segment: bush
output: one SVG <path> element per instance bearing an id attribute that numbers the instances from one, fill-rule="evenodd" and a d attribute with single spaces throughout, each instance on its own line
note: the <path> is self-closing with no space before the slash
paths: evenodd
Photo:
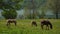
<path id="1" fill-rule="evenodd" d="M 15 19 L 17 17 L 17 13 L 16 10 L 12 9 L 8 9 L 10 10 L 3 10 L 2 15 L 5 19 Z"/>

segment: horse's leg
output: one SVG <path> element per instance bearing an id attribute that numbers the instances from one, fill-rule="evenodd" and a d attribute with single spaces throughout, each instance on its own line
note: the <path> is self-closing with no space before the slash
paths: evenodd
<path id="1" fill-rule="evenodd" d="M 14 21 L 16 27 L 17 23 L 15 20 L 15 23 Z"/>
<path id="2" fill-rule="evenodd" d="M 36 24 L 35 24 L 36 26 L 38 25 Z"/>
<path id="3" fill-rule="evenodd" d="M 46 30 L 49 30 L 49 26 L 47 24 L 46 26 Z"/>
<path id="4" fill-rule="evenodd" d="M 48 31 L 49 29 L 49 24 L 48 26 Z"/>
<path id="5" fill-rule="evenodd" d="M 41 24 L 41 28 L 43 29 L 43 24 Z"/>
<path id="6" fill-rule="evenodd" d="M 6 25 L 8 26 L 8 21 Z"/>
<path id="7" fill-rule="evenodd" d="M 10 27 L 10 22 L 8 24 Z"/>

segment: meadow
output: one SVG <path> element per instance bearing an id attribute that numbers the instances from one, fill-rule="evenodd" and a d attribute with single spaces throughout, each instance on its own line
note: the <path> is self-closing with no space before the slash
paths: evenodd
<path id="1" fill-rule="evenodd" d="M 22 20 L 24 19 L 21 20 L 17 20 L 17 26 L 16 26 L 12 23 L 8 28 L 6 25 L 6 20 L 0 20 L 0 34 L 60 34 L 60 19 L 49 19 L 51 22 L 53 26 L 53 29 L 47 30 L 46 30 L 45 26 L 43 30 L 42 31 L 40 23 L 41 19 L 36 19 L 37 25 L 39 26 L 36 27 L 31 25 L 31 21 L 33 20 L 28 19 Z"/>

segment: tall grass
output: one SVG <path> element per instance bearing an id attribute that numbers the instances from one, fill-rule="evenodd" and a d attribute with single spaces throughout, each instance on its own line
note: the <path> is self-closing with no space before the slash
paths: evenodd
<path id="1" fill-rule="evenodd" d="M 53 25 L 53 29 L 47 30 L 46 31 L 45 26 L 43 30 L 42 30 L 40 26 L 40 21 L 42 20 L 38 19 L 36 21 L 38 25 L 37 27 L 33 26 L 31 26 L 31 21 L 33 20 L 28 19 L 26 20 L 17 20 L 17 26 L 16 26 L 13 24 L 11 24 L 8 28 L 6 25 L 6 20 L 0 20 L 0 34 L 60 34 L 60 19 L 56 20 L 58 19 L 50 19 L 50 20 Z"/>

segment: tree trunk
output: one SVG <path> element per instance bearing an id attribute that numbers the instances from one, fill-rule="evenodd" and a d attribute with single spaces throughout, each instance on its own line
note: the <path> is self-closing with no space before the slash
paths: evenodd
<path id="1" fill-rule="evenodd" d="M 34 8 L 33 11 L 33 20 L 35 18 L 34 15 Z"/>
<path id="2" fill-rule="evenodd" d="M 58 14 L 56 14 L 56 19 L 58 19 Z"/>
<path id="3" fill-rule="evenodd" d="M 59 9 L 59 2 L 60 1 L 56 0 L 56 7 L 55 5 L 56 9 L 55 7 L 56 13 L 56 19 L 58 19 L 58 15 Z"/>
<path id="4" fill-rule="evenodd" d="M 34 16 L 35 12 L 34 14 L 35 10 L 34 0 L 32 0 L 32 2 L 33 8 L 32 6 L 33 10 L 33 20 L 35 17 L 34 18 L 35 14 Z"/>
<path id="5" fill-rule="evenodd" d="M 58 19 L 58 11 L 56 11 L 56 19 Z"/>

